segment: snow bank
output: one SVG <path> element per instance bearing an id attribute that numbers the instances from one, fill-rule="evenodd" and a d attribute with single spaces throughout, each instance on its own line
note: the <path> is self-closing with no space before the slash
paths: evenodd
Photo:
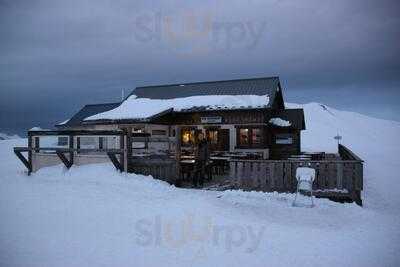
<path id="1" fill-rule="evenodd" d="M 261 96 L 253 95 L 214 95 L 196 96 L 172 99 L 158 99 L 138 98 L 133 94 L 118 107 L 112 110 L 91 116 L 84 120 L 115 119 L 144 119 L 152 116 L 172 108 L 173 110 L 178 111 L 195 107 L 205 107 L 209 110 L 218 109 L 229 109 L 258 108 L 265 107 L 269 104 L 269 99 L 268 95 Z"/>

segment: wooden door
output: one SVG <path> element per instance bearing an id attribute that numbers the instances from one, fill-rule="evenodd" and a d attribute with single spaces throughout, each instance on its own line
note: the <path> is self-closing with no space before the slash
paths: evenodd
<path id="1" fill-rule="evenodd" d="M 229 151 L 230 149 L 230 138 L 229 129 L 219 129 L 218 132 L 218 150 L 221 151 Z"/>

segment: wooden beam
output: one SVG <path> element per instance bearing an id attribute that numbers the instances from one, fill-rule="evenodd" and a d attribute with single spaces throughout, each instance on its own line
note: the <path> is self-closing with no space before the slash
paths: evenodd
<path id="1" fill-rule="evenodd" d="M 115 168 L 121 172 L 123 171 L 123 167 L 120 161 L 119 162 L 116 156 L 117 153 L 111 152 L 107 152 L 107 154 L 111 161 L 115 167 Z"/>
<path id="2" fill-rule="evenodd" d="M 31 150 L 28 148 L 20 148 L 16 147 L 15 149 L 14 147 L 14 152 L 17 157 L 18 157 L 28 170 L 28 174 L 29 176 L 32 171 L 32 167 L 31 162 L 29 159 L 29 153 L 31 153 Z M 28 159 L 26 159 L 22 153 L 23 152 L 28 152 Z"/>
<path id="3" fill-rule="evenodd" d="M 33 139 L 32 141 L 32 136 L 28 136 L 28 149 L 29 147 L 28 156 L 29 167 L 28 170 L 28 175 L 30 175 L 33 169 L 32 162 L 32 147 L 33 143 L 32 145 Z"/>
<path id="4" fill-rule="evenodd" d="M 63 152 L 59 150 L 57 150 L 56 153 L 60 159 L 68 169 L 72 166 L 72 162 L 69 160 L 67 158 L 64 153 L 65 152 Z"/>
<path id="5" fill-rule="evenodd" d="M 124 143 L 125 135 L 120 135 L 119 138 L 120 138 L 119 140 L 120 144 L 119 146 L 121 151 L 120 156 L 121 171 L 125 171 L 125 156 Z"/>
<path id="6" fill-rule="evenodd" d="M 126 158 L 126 162 L 127 166 L 126 168 L 129 173 L 130 169 L 130 165 L 132 158 L 132 128 L 133 127 L 130 126 L 126 127 L 126 151 L 127 149 Z"/>
<path id="7" fill-rule="evenodd" d="M 71 166 L 73 165 L 74 161 L 74 137 L 75 136 L 71 135 L 69 137 L 69 147 L 71 150 L 69 154 L 70 154 L 70 159 L 69 159 Z"/>

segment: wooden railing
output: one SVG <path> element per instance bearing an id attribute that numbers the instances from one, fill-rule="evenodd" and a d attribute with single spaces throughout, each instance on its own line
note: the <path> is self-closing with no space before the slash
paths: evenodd
<path id="1" fill-rule="evenodd" d="M 116 168 L 121 171 L 132 172 L 149 175 L 161 179 L 169 181 L 174 181 L 178 170 L 175 157 L 171 159 L 168 152 L 163 160 L 151 158 L 139 158 L 133 157 L 133 151 L 132 142 L 141 142 L 146 143 L 146 151 L 149 143 L 158 143 L 163 142 L 168 143 L 168 150 L 174 141 L 167 137 L 150 137 L 149 134 L 128 132 L 127 130 L 40 130 L 28 131 L 28 147 L 15 147 L 14 152 L 28 170 L 28 174 L 34 172 L 43 167 L 55 165 L 62 163 L 68 168 L 75 164 L 78 165 L 111 161 Z M 112 148 L 81 148 L 80 138 L 84 136 L 97 137 L 99 140 L 105 136 L 117 137 L 116 141 Z M 68 137 L 65 146 L 58 146 L 55 144 L 50 147 L 44 147 L 41 141 L 42 137 Z M 27 156 L 22 155 L 27 151 Z"/>
<path id="2" fill-rule="evenodd" d="M 363 161 L 347 148 L 340 145 L 340 153 L 345 153 L 346 157 L 340 160 L 335 159 L 329 160 L 320 160 L 316 161 L 310 160 L 243 160 L 235 159 L 230 161 L 230 178 L 236 187 L 246 190 L 256 190 L 268 192 L 276 191 L 279 192 L 292 192 L 296 191 L 297 181 L 295 177 L 297 167 L 306 166 L 316 169 L 316 177 L 313 186 L 317 196 L 321 196 L 343 198 L 349 198 L 361 204 L 361 197 L 360 193 L 363 189 Z"/>

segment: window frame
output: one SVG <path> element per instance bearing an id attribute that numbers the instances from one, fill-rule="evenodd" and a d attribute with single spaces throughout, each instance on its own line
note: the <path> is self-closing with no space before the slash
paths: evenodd
<path id="1" fill-rule="evenodd" d="M 236 126 L 236 148 L 241 149 L 263 148 L 265 147 L 265 139 L 264 134 L 265 136 L 265 130 L 263 126 L 262 125 L 258 126 L 253 126 L 255 125 L 249 126 L 244 125 L 242 126 Z M 248 144 L 241 144 L 240 141 L 240 130 L 242 130 L 243 129 L 248 129 Z M 260 132 L 260 143 L 254 143 L 253 140 L 253 133 L 254 129 L 258 129 Z"/>

